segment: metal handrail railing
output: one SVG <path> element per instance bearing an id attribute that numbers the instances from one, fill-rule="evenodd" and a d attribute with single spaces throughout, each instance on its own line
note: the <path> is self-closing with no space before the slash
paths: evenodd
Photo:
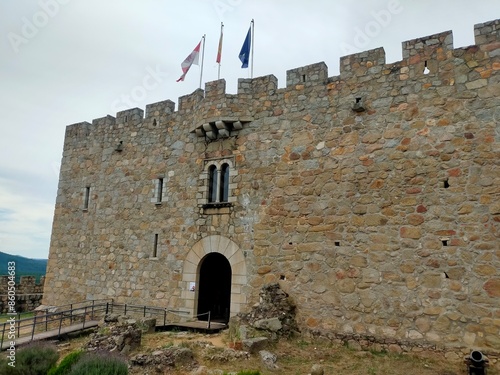
<path id="1" fill-rule="evenodd" d="M 106 313 L 109 307 L 109 303 L 95 304 L 95 301 L 90 301 L 91 305 L 84 306 L 84 305 L 72 309 L 48 313 L 41 315 L 28 318 L 18 319 L 8 322 L 2 323 L 2 331 L 0 343 L 0 350 L 3 349 L 6 336 L 14 341 L 20 338 L 30 337 L 32 341 L 36 333 L 46 332 L 50 330 L 57 329 L 57 336 L 61 337 L 61 332 L 68 321 L 71 326 L 75 320 L 82 320 L 82 329 L 85 329 L 85 325 L 88 321 L 87 316 L 89 316 L 90 320 L 94 320 L 98 312 Z"/>
<path id="2" fill-rule="evenodd" d="M 122 309 L 124 315 L 128 315 L 126 313 L 141 312 L 143 317 L 147 317 L 157 316 L 161 315 L 163 318 L 163 325 L 165 326 L 167 323 L 167 314 L 171 314 L 184 318 L 191 313 L 185 311 L 166 308 L 157 307 L 142 305 L 127 304 L 123 304 L 113 303 L 111 312 L 113 313 L 117 309 Z"/>
<path id="3" fill-rule="evenodd" d="M 208 311 L 208 312 L 200 314 L 195 315 L 196 319 L 197 318 L 201 316 L 208 315 L 207 325 L 207 329 L 210 329 L 211 327 L 211 311 Z"/>
<path id="4" fill-rule="evenodd" d="M 48 312 L 49 309 L 45 309 L 45 314 L 28 318 L 18 319 L 8 322 L 0 323 L 3 327 L 0 342 L 0 350 L 4 349 L 5 335 L 9 340 L 12 333 L 18 333 L 13 335 L 17 339 L 25 337 L 29 337 L 33 341 L 36 333 L 47 332 L 47 331 L 57 329 L 57 336 L 61 337 L 61 332 L 67 321 L 70 327 L 74 321 L 81 320 L 82 325 L 81 329 L 85 329 L 85 324 L 90 320 L 94 320 L 98 316 L 106 315 L 113 312 L 117 309 L 123 308 L 124 314 L 140 311 L 143 317 L 157 315 L 161 315 L 163 319 L 163 325 L 167 326 L 167 313 L 182 318 L 184 318 L 191 313 L 184 311 L 143 305 L 123 304 L 115 303 L 113 299 L 102 299 L 68 304 L 56 307 L 58 309 L 69 306 L 70 308 L 62 311 Z M 210 311 L 209 316 L 208 326 L 210 329 Z M 96 303 L 96 301 L 111 301 L 112 302 L 104 302 Z M 206 313 L 195 316 L 205 315 Z"/>
<path id="5" fill-rule="evenodd" d="M 85 306 L 90 303 L 95 304 L 96 302 L 103 301 L 99 303 L 102 304 L 109 302 L 113 303 L 115 301 L 111 298 L 108 298 L 104 299 L 97 299 L 88 301 L 76 302 L 63 305 L 53 306 L 47 306 L 47 308 L 39 310 L 37 311 L 45 311 L 46 314 L 48 314 L 50 309 L 55 308 L 59 310 L 68 307 L 69 307 L 68 312 L 69 310 L 78 309 L 79 305 L 83 305 L 84 306 L 80 306 L 81 307 Z"/>

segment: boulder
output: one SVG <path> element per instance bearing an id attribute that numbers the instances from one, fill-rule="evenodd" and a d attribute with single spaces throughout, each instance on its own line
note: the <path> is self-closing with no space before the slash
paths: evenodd
<path id="1" fill-rule="evenodd" d="M 138 325 L 142 330 L 143 333 L 154 333 L 156 329 L 156 318 L 143 318 L 138 321 Z"/>
<path id="2" fill-rule="evenodd" d="M 324 368 L 320 365 L 316 364 L 312 366 L 311 373 L 310 375 L 324 375 Z"/>
<path id="3" fill-rule="evenodd" d="M 267 319 L 263 319 L 255 321 L 252 326 L 255 328 L 263 330 L 267 330 L 273 332 L 278 332 L 283 327 L 279 318 L 277 317 L 272 317 L 274 318 Z"/>
<path id="4" fill-rule="evenodd" d="M 255 338 L 254 338 L 242 340 L 243 350 L 244 350 L 252 354 L 256 353 L 263 349 L 268 345 L 269 339 L 266 337 L 257 337 Z"/>
<path id="5" fill-rule="evenodd" d="M 115 313 L 109 313 L 111 314 L 106 314 L 104 317 L 104 322 L 107 323 L 118 322 L 120 315 Z"/>
<path id="6" fill-rule="evenodd" d="M 277 360 L 277 356 L 274 354 L 268 351 L 263 350 L 259 352 L 262 362 L 267 368 L 271 370 L 278 369 L 278 367 L 276 364 Z"/>

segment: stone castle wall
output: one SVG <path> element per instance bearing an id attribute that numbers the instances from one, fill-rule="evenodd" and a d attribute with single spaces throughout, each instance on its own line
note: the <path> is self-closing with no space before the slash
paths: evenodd
<path id="1" fill-rule="evenodd" d="M 41 304 L 43 295 L 44 281 L 44 277 L 42 276 L 37 284 L 35 276 L 21 276 L 19 282 L 15 286 L 15 310 L 17 313 L 21 312 L 32 311 Z M 8 303 L 9 301 L 8 288 L 9 276 L 0 276 L 0 314 L 4 314 L 9 312 L 9 307 Z"/>
<path id="2" fill-rule="evenodd" d="M 403 43 L 403 61 L 387 64 L 382 48 L 340 58 L 340 76 L 329 77 L 324 62 L 287 71 L 286 88 L 280 88 L 274 75 L 239 80 L 237 94 L 226 94 L 224 79 L 206 84 L 205 89 L 180 98 L 177 112 L 171 100 L 148 105 L 145 112 L 137 108 L 67 127 L 45 287 L 44 304 L 56 305 L 88 299 L 113 298 L 121 302 L 173 307 L 195 313 L 197 293 L 189 291 L 189 285 L 196 281 L 201 259 L 212 251 L 225 255 L 232 267 L 231 315 L 245 311 L 256 302 L 262 285 L 278 281 L 296 302 L 300 329 L 434 343 L 447 346 L 500 350 L 500 20 L 475 26 L 476 46 L 453 49 L 451 31 Z M 211 160 L 224 160 L 231 164 L 230 203 L 223 206 L 207 205 L 207 166 Z M 161 200 L 155 183 L 161 178 L 163 186 Z"/>

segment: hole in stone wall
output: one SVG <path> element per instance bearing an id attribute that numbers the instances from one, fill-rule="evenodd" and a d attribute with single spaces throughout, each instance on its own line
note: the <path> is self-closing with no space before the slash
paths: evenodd
<path id="1" fill-rule="evenodd" d="M 125 116 L 125 122 L 129 121 L 128 120 L 128 116 Z"/>
<path id="2" fill-rule="evenodd" d="M 443 183 L 443 187 L 446 189 L 450 187 L 450 185 L 447 178 Z"/>
<path id="3" fill-rule="evenodd" d="M 115 151 L 119 152 L 123 151 L 123 141 L 120 141 L 115 148 Z"/>
<path id="4" fill-rule="evenodd" d="M 334 242 L 335 246 L 340 246 L 340 241 L 336 241 Z"/>
<path id="5" fill-rule="evenodd" d="M 448 240 L 446 239 L 442 239 L 444 240 L 441 240 L 443 246 L 448 246 Z"/>
<path id="6" fill-rule="evenodd" d="M 365 110 L 365 108 L 362 102 L 362 98 L 361 97 L 357 97 L 355 98 L 355 102 L 353 105 L 352 109 L 354 112 L 358 112 L 358 113 L 366 111 Z"/>
<path id="7" fill-rule="evenodd" d="M 157 124 L 157 122 L 155 118 L 153 121 L 153 126 L 156 126 Z"/>
<path id="8" fill-rule="evenodd" d="M 293 245 L 293 243 L 291 242 L 289 242 L 289 245 Z"/>
<path id="9" fill-rule="evenodd" d="M 444 271 L 445 278 L 449 278 L 448 274 L 445 272 Z"/>
<path id="10" fill-rule="evenodd" d="M 427 59 L 424 64 L 424 67 L 423 74 L 426 75 L 430 73 L 430 71 L 427 66 Z"/>
<path id="11" fill-rule="evenodd" d="M 301 77 L 302 82 L 306 82 L 306 76 L 304 73 Z"/>
<path id="12" fill-rule="evenodd" d="M 286 276 L 284 275 L 280 275 L 280 280 L 286 280 Z"/>

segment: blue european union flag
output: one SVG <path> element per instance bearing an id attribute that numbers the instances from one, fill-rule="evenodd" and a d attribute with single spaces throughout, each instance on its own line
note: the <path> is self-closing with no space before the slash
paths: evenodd
<path id="1" fill-rule="evenodd" d="M 239 58 L 242 63 L 242 68 L 248 68 L 249 59 L 250 55 L 251 41 L 251 27 L 250 27 L 247 34 L 239 55 Z"/>

